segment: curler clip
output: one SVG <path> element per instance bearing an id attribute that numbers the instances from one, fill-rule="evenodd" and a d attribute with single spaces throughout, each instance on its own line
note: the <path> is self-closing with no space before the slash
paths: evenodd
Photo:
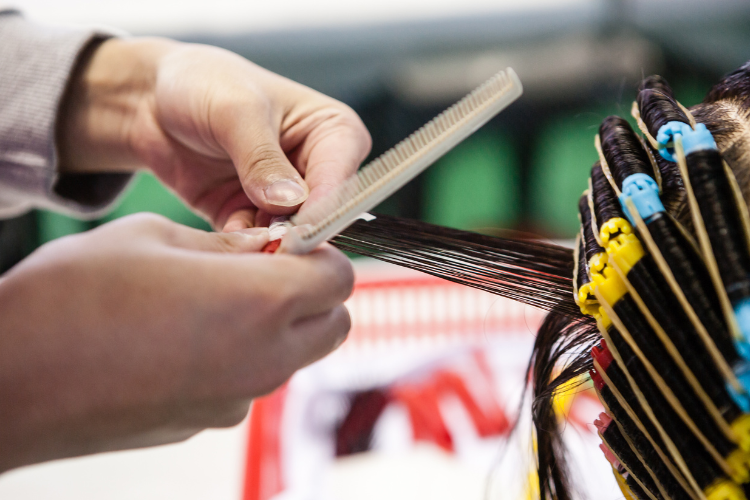
<path id="1" fill-rule="evenodd" d="M 655 180 L 649 175 L 642 173 L 637 173 L 627 177 L 622 184 L 622 193 L 619 198 L 622 208 L 631 223 L 635 225 L 634 219 L 626 205 L 626 199 L 630 198 L 633 202 L 641 218 L 645 221 L 654 214 L 665 211 L 664 207 L 659 196 L 659 188 Z"/>
<path id="2" fill-rule="evenodd" d="M 605 302 L 611 306 L 628 293 L 627 287 L 614 268 L 608 265 L 601 274 L 594 276 L 595 288 Z"/>
<path id="3" fill-rule="evenodd" d="M 629 234 L 633 231 L 630 223 L 625 219 L 618 217 L 610 219 L 603 224 L 600 229 L 600 238 L 605 249 L 609 244 L 609 242 L 622 234 Z"/>
<path id="4" fill-rule="evenodd" d="M 587 315 L 594 315 L 598 313 L 600 307 L 598 301 L 595 297 L 591 281 L 581 286 L 578 291 L 578 303 L 582 314 Z"/>
<path id="5" fill-rule="evenodd" d="M 602 340 L 600 344 L 593 347 L 591 351 L 593 359 L 598 363 L 602 370 L 606 371 L 611 364 L 614 360 L 612 353 L 609 350 L 606 344 L 606 341 Z M 600 374 L 599 377 L 603 379 Z"/>
<path id="6" fill-rule="evenodd" d="M 745 340 L 743 343 L 747 346 L 743 355 L 746 359 L 750 359 L 750 347 L 747 343 L 750 338 L 750 297 L 741 300 L 733 304 L 733 308 L 739 328 Z"/>
<path id="7" fill-rule="evenodd" d="M 742 359 L 742 362 L 737 363 L 732 368 L 737 379 L 744 390 L 741 394 L 730 384 L 726 384 L 729 393 L 735 402 L 741 409 L 745 413 L 750 413 L 750 344 L 746 340 L 734 339 L 734 345 L 737 352 Z M 750 422 L 747 423 L 747 434 L 750 435 Z M 750 442 L 748 448 L 750 450 Z"/>
<path id="8" fill-rule="evenodd" d="M 704 491 L 705 496 L 707 500 L 741 500 L 747 498 L 739 485 L 727 479 L 719 479 L 707 487 Z"/>
<path id="9" fill-rule="evenodd" d="M 694 152 L 704 150 L 718 150 L 717 145 L 711 133 L 703 123 L 697 123 L 695 129 L 686 134 L 683 135 L 683 146 L 686 156 Z"/>
<path id="10" fill-rule="evenodd" d="M 600 391 L 606 386 L 605 382 L 601 375 L 596 371 L 596 368 L 592 368 L 589 372 L 592 381 L 597 390 Z"/>
<path id="11" fill-rule="evenodd" d="M 750 449 L 750 414 L 746 413 L 744 408 L 740 404 L 740 406 L 744 413 L 739 417 L 734 420 L 731 424 L 731 428 L 737 437 L 737 443 L 742 450 L 749 451 Z M 743 401 L 747 402 L 746 396 Z M 733 394 L 730 389 L 730 394 Z"/>
<path id="12" fill-rule="evenodd" d="M 726 457 L 726 461 L 731 467 L 733 472 L 731 476 L 734 481 L 741 484 L 750 481 L 750 454 L 739 448 L 737 448 Z"/>
<path id="13" fill-rule="evenodd" d="M 717 150 L 717 145 L 711 133 L 703 123 L 697 123 L 694 130 L 686 123 L 675 121 L 670 121 L 660 128 L 656 139 L 660 146 L 659 151 L 660 155 L 665 159 L 671 162 L 676 162 L 674 155 L 674 141 L 678 135 L 682 138 L 685 155 L 698 151 L 710 149 Z"/>
<path id="14" fill-rule="evenodd" d="M 645 251 L 640 241 L 634 233 L 623 234 L 611 241 L 607 248 L 610 260 L 624 275 L 627 275 L 630 271 L 645 255 Z"/>
<path id="15" fill-rule="evenodd" d="M 592 277 L 597 274 L 601 274 L 607 265 L 608 261 L 608 255 L 604 252 L 600 252 L 591 257 L 589 261 L 589 272 Z"/>

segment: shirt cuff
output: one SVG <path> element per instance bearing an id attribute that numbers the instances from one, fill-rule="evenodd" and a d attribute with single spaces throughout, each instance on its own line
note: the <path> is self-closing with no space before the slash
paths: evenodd
<path id="1" fill-rule="evenodd" d="M 119 173 L 59 175 L 55 136 L 58 111 L 70 78 L 82 53 L 93 44 L 100 43 L 112 35 L 94 31 L 74 31 L 37 25 L 26 20 L 13 11 L 0 12 L 0 218 L 12 217 L 34 208 L 47 208 L 78 217 L 94 218 L 105 214 L 131 179 L 132 175 Z"/>

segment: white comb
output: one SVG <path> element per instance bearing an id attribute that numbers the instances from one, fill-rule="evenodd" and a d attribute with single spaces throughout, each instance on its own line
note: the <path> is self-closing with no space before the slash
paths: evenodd
<path id="1" fill-rule="evenodd" d="M 391 149 L 370 163 L 332 192 L 301 214 L 290 219 L 296 228 L 287 232 L 282 240 L 280 250 L 287 253 L 304 254 L 343 231 L 363 213 L 371 209 L 399 189 L 491 119 L 519 97 L 522 93 L 522 85 L 516 74 L 510 67 L 500 72 Z"/>

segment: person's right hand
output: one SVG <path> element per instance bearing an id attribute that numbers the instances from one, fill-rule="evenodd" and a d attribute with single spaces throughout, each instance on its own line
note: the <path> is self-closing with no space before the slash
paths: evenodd
<path id="1" fill-rule="evenodd" d="M 184 439 L 205 428 L 237 424 L 246 415 L 250 400 L 279 386 L 296 370 L 326 355 L 343 341 L 351 323 L 343 302 L 352 291 L 353 271 L 345 256 L 326 244 L 305 257 L 256 252 L 268 241 L 268 229 L 251 229 L 244 233 L 215 234 L 187 228 L 150 214 L 124 218 L 84 234 L 63 238 L 42 247 L 0 279 L 0 470 L 57 458 L 173 442 Z"/>

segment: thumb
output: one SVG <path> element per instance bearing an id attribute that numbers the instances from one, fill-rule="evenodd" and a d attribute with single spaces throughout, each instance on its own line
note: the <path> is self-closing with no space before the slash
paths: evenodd
<path id="1" fill-rule="evenodd" d="M 278 137 L 274 136 L 270 128 L 251 144 L 246 145 L 248 151 L 241 151 L 237 154 L 230 154 L 234 158 L 243 158 L 243 163 L 236 165 L 237 171 L 245 192 L 256 207 L 272 215 L 287 215 L 295 212 L 297 207 L 305 201 L 309 194 L 309 189 L 305 181 L 291 163 L 281 148 Z M 246 140 L 240 144 L 247 144 Z"/>

